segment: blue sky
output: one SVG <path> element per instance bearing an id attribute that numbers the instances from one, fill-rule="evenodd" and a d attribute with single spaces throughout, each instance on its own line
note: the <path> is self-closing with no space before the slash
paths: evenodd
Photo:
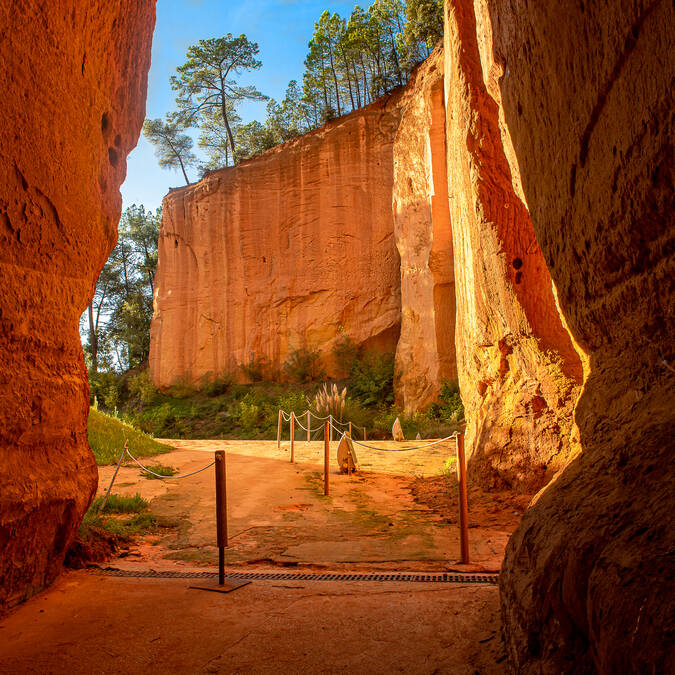
<path id="1" fill-rule="evenodd" d="M 149 77 L 146 117 L 163 117 L 166 112 L 174 109 L 174 95 L 170 88 L 169 78 L 184 61 L 187 47 L 200 39 L 223 36 L 229 32 L 236 36 L 244 32 L 250 40 L 258 42 L 260 49 L 259 57 L 263 64 L 260 70 L 242 76 L 241 82 L 254 85 L 265 94 L 278 100 L 282 98 L 288 83 L 292 79 L 302 80 L 303 64 L 314 23 L 325 9 L 348 16 L 356 2 L 327 2 L 323 0 L 157 0 L 157 21 L 153 40 L 152 61 Z M 121 189 L 124 208 L 134 203 L 153 209 L 158 208 L 169 188 L 185 184 L 180 173 L 159 168 L 151 145 L 141 136 L 137 148 L 129 155 L 127 178 Z M 242 105 L 241 112 L 245 122 L 255 119 L 265 120 L 265 103 Z M 190 175 L 191 181 L 197 178 L 194 168 Z M 366 7 L 371 3 L 367 0 L 360 5 Z"/>

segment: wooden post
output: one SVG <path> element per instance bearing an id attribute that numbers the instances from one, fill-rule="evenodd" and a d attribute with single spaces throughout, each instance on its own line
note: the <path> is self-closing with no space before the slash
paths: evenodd
<path id="1" fill-rule="evenodd" d="M 310 418 L 310 412 L 311 411 L 307 410 L 307 442 L 309 443 L 311 439 L 310 436 L 310 430 L 311 428 L 310 423 L 311 425 Z"/>
<path id="2" fill-rule="evenodd" d="M 215 451 L 215 458 L 216 500 L 216 512 L 217 544 L 219 551 L 219 585 L 224 585 L 224 550 L 228 545 L 227 508 L 226 479 L 226 459 L 224 451 Z"/>
<path id="3" fill-rule="evenodd" d="M 351 439 L 352 435 L 352 423 L 351 420 L 348 424 L 349 432 L 349 436 Z"/>
<path id="4" fill-rule="evenodd" d="M 457 436 L 457 457 L 459 484 L 459 505 L 460 511 L 459 515 L 460 529 L 461 561 L 464 565 L 469 563 L 469 548 L 468 525 L 468 508 L 467 487 L 465 453 L 464 444 L 464 435 L 460 432 Z"/>
<path id="5" fill-rule="evenodd" d="M 333 426 L 332 422 L 333 420 L 332 415 L 329 415 L 329 441 L 331 441 L 332 443 L 333 437 L 332 438 L 333 431 Z"/>
<path id="6" fill-rule="evenodd" d="M 290 427 L 290 443 L 291 449 L 290 462 L 294 464 L 294 431 L 295 417 L 294 412 L 291 412 Z"/>
<path id="7" fill-rule="evenodd" d="M 324 495 L 329 497 L 329 445 L 328 422 L 324 422 Z"/>
<path id="8" fill-rule="evenodd" d="M 278 418 L 277 439 L 277 447 L 280 448 L 281 443 L 282 421 L 282 412 L 283 411 L 279 410 Z"/>
<path id="9" fill-rule="evenodd" d="M 363 440 L 366 441 L 367 439 L 367 433 L 366 428 L 364 425 L 363 434 Z"/>

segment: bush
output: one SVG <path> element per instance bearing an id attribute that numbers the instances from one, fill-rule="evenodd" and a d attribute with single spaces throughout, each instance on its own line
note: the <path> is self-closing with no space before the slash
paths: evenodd
<path id="1" fill-rule="evenodd" d="M 112 371 L 107 372 L 91 373 L 89 378 L 90 390 L 90 404 L 96 400 L 97 404 L 101 402 L 108 411 L 116 410 L 121 399 L 122 385 L 122 376 Z"/>
<path id="2" fill-rule="evenodd" d="M 460 396 L 458 382 L 447 380 L 442 383 L 438 402 L 430 404 L 427 414 L 428 420 L 435 420 L 450 425 L 455 425 L 464 420 L 464 410 L 463 403 Z"/>
<path id="3" fill-rule="evenodd" d="M 129 378 L 127 384 L 130 393 L 137 396 L 143 404 L 150 404 L 157 398 L 157 390 L 152 381 L 147 370 Z"/>
<path id="4" fill-rule="evenodd" d="M 262 407 L 259 405 L 254 396 L 249 393 L 245 395 L 243 399 L 239 402 L 238 419 L 242 427 L 248 432 L 252 432 L 258 425 L 261 420 Z"/>
<path id="5" fill-rule="evenodd" d="M 153 465 L 148 465 L 147 467 L 150 471 L 142 471 L 142 475 L 144 478 L 152 480 L 153 479 L 158 480 L 162 479 L 159 477 L 167 477 L 175 475 L 177 471 L 174 467 L 167 466 L 160 464 Z"/>
<path id="6" fill-rule="evenodd" d="M 391 405 L 394 401 L 394 356 L 390 354 L 382 354 L 372 353 L 354 361 L 351 371 L 351 383 L 350 390 L 354 397 L 358 399 L 365 405 Z"/>
<path id="7" fill-rule="evenodd" d="M 267 361 L 262 357 L 258 357 L 252 356 L 247 364 L 243 364 L 240 366 L 246 377 L 248 379 L 252 382 L 262 382 L 265 378 L 265 376 L 269 369 Z"/>
<path id="8" fill-rule="evenodd" d="M 207 396 L 212 397 L 220 396 L 227 393 L 230 389 L 233 383 L 232 377 L 226 374 L 223 374 L 212 379 L 206 379 L 202 387 L 202 390 Z"/>
<path id="9" fill-rule="evenodd" d="M 338 366 L 345 375 L 351 374 L 353 366 L 358 357 L 358 350 L 351 339 L 346 335 L 342 334 L 333 347 L 333 352 Z"/>
<path id="10" fill-rule="evenodd" d="M 321 355 L 318 348 L 301 348 L 296 350 L 291 351 L 287 360 L 283 367 L 284 371 L 291 380 L 304 383 L 313 381 L 324 378 L 324 372 L 321 366 Z"/>
<path id="11" fill-rule="evenodd" d="M 182 399 L 193 397 L 196 392 L 195 388 L 187 376 L 179 378 L 168 388 L 168 393 L 171 398 Z"/>
<path id="12" fill-rule="evenodd" d="M 301 391 L 291 390 L 280 395 L 278 399 L 278 408 L 288 413 L 293 412 L 297 416 L 305 412 L 309 406 L 306 396 Z"/>

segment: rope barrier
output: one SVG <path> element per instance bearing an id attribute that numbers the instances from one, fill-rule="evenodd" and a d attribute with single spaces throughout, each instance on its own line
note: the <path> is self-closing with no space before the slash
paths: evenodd
<path id="1" fill-rule="evenodd" d="M 440 444 L 457 437 L 458 433 L 456 432 L 453 434 L 445 438 L 422 445 L 403 448 L 382 448 L 363 443 L 352 438 L 353 443 L 370 449 L 385 452 L 398 452 L 416 450 Z"/>
<path id="2" fill-rule="evenodd" d="M 146 467 L 134 457 L 127 448 L 126 452 L 133 461 L 143 470 L 161 479 L 180 479 L 195 475 L 211 467 L 215 464 L 215 460 L 209 464 L 195 471 L 186 474 L 180 475 L 172 475 L 168 476 L 159 474 Z"/>

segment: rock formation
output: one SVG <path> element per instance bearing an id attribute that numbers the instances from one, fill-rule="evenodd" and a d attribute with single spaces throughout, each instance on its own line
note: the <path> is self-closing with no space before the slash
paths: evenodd
<path id="1" fill-rule="evenodd" d="M 294 351 L 320 349 L 321 366 L 330 377 L 340 373 L 332 353 L 336 341 L 348 336 L 356 346 L 394 352 L 400 329 L 400 293 L 399 260 L 394 239 L 391 206 L 393 172 L 392 147 L 400 115 L 399 92 L 240 165 L 212 173 L 197 184 L 173 191 L 164 200 L 149 367 L 155 384 L 165 387 L 184 377 L 193 382 L 227 372 L 246 378 L 246 365 L 263 362 L 275 377 L 288 378 L 283 368 Z"/>
<path id="2" fill-rule="evenodd" d="M 452 212 L 458 306 L 457 332 L 463 393 L 472 410 L 486 409 L 485 421 L 500 437 L 514 426 L 493 404 L 466 395 L 470 386 L 494 387 L 503 371 L 541 382 L 542 392 L 531 398 L 545 415 L 552 407 L 546 391 L 575 360 L 567 357 L 559 370 L 542 355 L 537 370 L 529 371 L 518 354 L 532 353 L 532 338 L 567 355 L 559 330 L 540 333 L 541 318 L 551 327 L 554 308 L 543 297 L 527 298 L 532 278 L 547 279 L 537 241 L 555 286 L 566 324 L 587 359 L 583 389 L 576 408 L 579 447 L 555 480 L 543 490 L 509 543 L 500 581 L 505 635 L 512 664 L 519 673 L 588 672 L 673 672 L 675 663 L 672 645 L 675 531 L 673 495 L 674 320 L 673 134 L 674 16 L 672 1 L 569 3 L 563 12 L 555 3 L 519 3 L 506 0 L 449 0 L 446 4 L 446 53 L 448 138 L 451 205 L 459 199 L 463 222 Z M 476 358 L 472 373 L 487 372 L 487 361 L 474 347 L 481 331 L 490 336 L 485 348 L 494 350 L 493 363 L 505 362 L 484 385 L 469 382 L 461 344 Z M 494 275 L 495 258 L 501 255 L 508 287 L 486 296 L 485 276 Z M 485 312 L 485 306 L 509 311 L 495 329 L 495 312 Z M 475 312 L 477 327 L 466 323 L 471 303 L 483 303 Z M 461 266 L 471 251 L 482 260 Z M 491 341 L 507 328 L 506 342 Z M 569 430 L 559 413 L 560 435 Z"/>
<path id="3" fill-rule="evenodd" d="M 581 377 L 581 361 L 558 314 L 550 275 L 536 239 L 521 186 L 519 169 L 499 107 L 498 79 L 502 73 L 489 52 L 488 33 L 477 33 L 471 22 L 471 3 L 453 3 L 445 36 L 448 169 L 457 303 L 456 343 L 460 387 L 468 424 L 466 438 L 472 478 L 488 487 L 521 486 L 532 491 L 546 484 L 569 455 L 572 430 L 572 411 Z"/>
<path id="4" fill-rule="evenodd" d="M 118 188 L 125 178 L 127 153 L 135 146 L 143 119 L 154 12 L 153 0 L 130 3 L 119 0 L 65 0 L 53 8 L 35 0 L 18 3 L 1 3 L 0 74 L 0 253 L 0 283 L 2 290 L 0 321 L 0 611 L 28 597 L 52 581 L 59 572 L 67 548 L 96 490 L 97 470 L 87 441 L 88 387 L 78 329 L 79 318 L 92 295 L 95 280 L 116 239 L 116 228 L 122 204 Z"/>
<path id="5" fill-rule="evenodd" d="M 422 408 L 437 398 L 442 380 L 457 380 L 455 349 L 455 296 L 450 218 L 448 206 L 448 183 L 446 169 L 443 51 L 438 48 L 413 75 L 406 89 L 400 124 L 394 141 L 393 210 L 396 241 L 401 263 L 401 333 L 396 352 L 397 399 L 409 413 Z"/>

